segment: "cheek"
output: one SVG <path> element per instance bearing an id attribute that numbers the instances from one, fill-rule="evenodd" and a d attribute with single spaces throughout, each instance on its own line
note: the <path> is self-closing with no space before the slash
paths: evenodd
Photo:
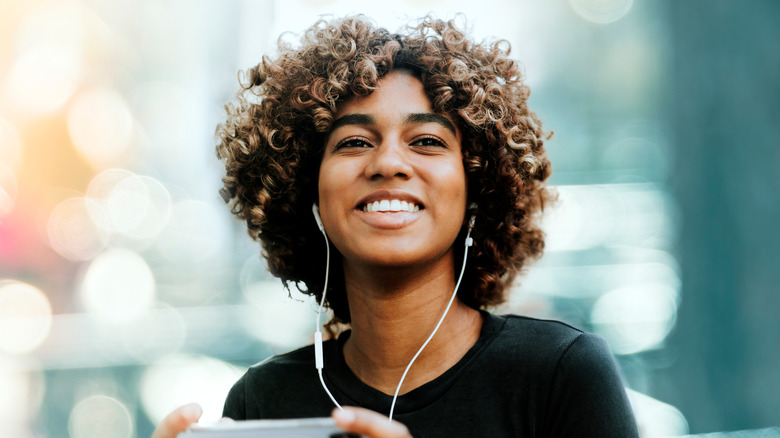
<path id="1" fill-rule="evenodd" d="M 448 166 L 448 171 L 440 179 L 446 183 L 445 188 L 452 199 L 466 199 L 468 191 L 466 174 L 461 161 L 457 161 Z"/>
<path id="2" fill-rule="evenodd" d="M 325 159 L 321 165 L 318 180 L 318 202 L 321 218 L 326 229 L 330 233 L 331 231 L 335 232 L 334 225 L 340 222 L 338 213 L 342 208 L 341 202 L 345 199 L 344 195 L 344 190 L 348 188 L 347 178 L 343 175 L 343 171 Z"/>

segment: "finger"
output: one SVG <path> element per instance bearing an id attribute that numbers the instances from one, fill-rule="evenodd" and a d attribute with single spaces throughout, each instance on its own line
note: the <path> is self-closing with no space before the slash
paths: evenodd
<path id="1" fill-rule="evenodd" d="M 183 406 L 175 410 L 169 414 L 162 420 L 153 433 L 151 438 L 175 438 L 181 432 L 187 429 L 189 425 L 198 421 L 202 414 L 202 409 L 196 402 Z"/>
<path id="2" fill-rule="evenodd" d="M 396 421 L 388 421 L 388 417 L 367 409 L 352 407 L 345 407 L 344 410 L 335 409 L 333 413 L 333 417 L 339 427 L 348 432 L 365 435 L 371 438 L 412 438 L 406 426 Z"/>

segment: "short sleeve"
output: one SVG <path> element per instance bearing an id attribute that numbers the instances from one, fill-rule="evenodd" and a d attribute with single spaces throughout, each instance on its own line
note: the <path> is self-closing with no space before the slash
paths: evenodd
<path id="1" fill-rule="evenodd" d="M 550 437 L 576 437 L 623 438 L 638 437 L 637 425 L 622 381 L 618 373 L 615 361 L 609 348 L 603 338 L 590 334 L 580 334 L 565 350 L 558 362 L 550 391 L 550 404 L 545 425 Z"/>
<path id="2" fill-rule="evenodd" d="M 247 376 L 245 374 L 234 384 L 229 392 L 224 405 L 222 416 L 230 418 L 234 420 L 246 420 L 246 382 Z"/>

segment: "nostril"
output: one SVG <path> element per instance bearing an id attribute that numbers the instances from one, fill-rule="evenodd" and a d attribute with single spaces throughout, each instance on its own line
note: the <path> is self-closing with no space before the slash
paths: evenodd
<path id="1" fill-rule="evenodd" d="M 387 178 L 401 178 L 406 179 L 412 176 L 413 170 L 404 151 L 400 146 L 382 144 L 373 153 L 371 161 L 367 164 L 366 171 L 366 176 L 372 179 Z"/>

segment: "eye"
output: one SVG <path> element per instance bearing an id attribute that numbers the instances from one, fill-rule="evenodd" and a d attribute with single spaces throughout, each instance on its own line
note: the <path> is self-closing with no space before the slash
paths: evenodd
<path id="1" fill-rule="evenodd" d="M 445 143 L 439 139 L 435 137 L 424 137 L 416 139 L 411 145 L 414 146 L 437 147 L 446 147 Z"/>
<path id="2" fill-rule="evenodd" d="M 367 148 L 372 146 L 366 139 L 358 137 L 354 137 L 352 138 L 348 138 L 338 143 L 335 148 L 336 150 L 344 148 Z"/>

